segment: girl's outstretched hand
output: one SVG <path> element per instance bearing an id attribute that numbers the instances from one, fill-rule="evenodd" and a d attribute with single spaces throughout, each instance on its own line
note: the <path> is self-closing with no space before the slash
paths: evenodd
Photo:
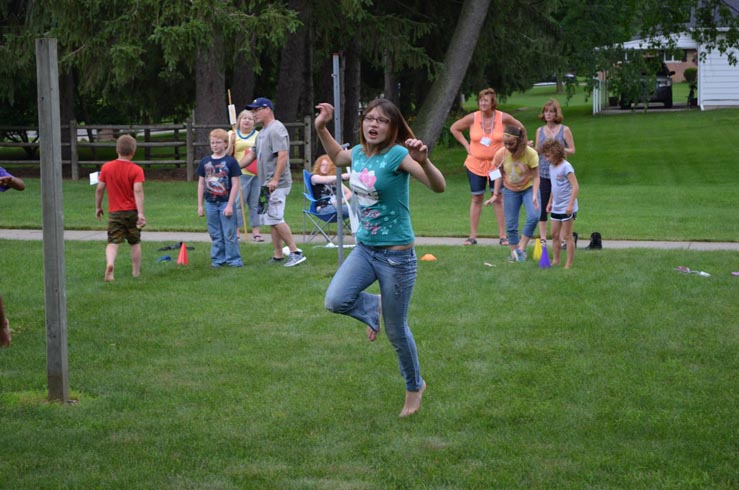
<path id="1" fill-rule="evenodd" d="M 408 139 L 404 142 L 406 147 L 409 151 L 411 158 L 423 166 L 428 158 L 428 148 L 421 140 L 417 139 Z"/>
<path id="2" fill-rule="evenodd" d="M 314 125 L 316 129 L 320 131 L 325 128 L 328 123 L 333 119 L 334 109 L 332 105 L 327 103 L 320 103 L 314 107 L 319 111 L 319 112 L 314 121 Z"/>

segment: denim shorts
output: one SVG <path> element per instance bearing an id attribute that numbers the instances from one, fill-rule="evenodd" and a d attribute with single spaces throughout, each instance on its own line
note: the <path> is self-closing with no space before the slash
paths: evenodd
<path id="1" fill-rule="evenodd" d="M 471 193 L 473 195 L 484 195 L 487 187 L 489 186 L 492 191 L 494 184 L 487 176 L 480 176 L 471 172 L 469 169 L 466 169 L 470 187 Z"/>

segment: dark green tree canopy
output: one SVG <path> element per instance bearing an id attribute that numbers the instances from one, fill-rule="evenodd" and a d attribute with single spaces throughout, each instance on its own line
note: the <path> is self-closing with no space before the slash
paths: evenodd
<path id="1" fill-rule="evenodd" d="M 223 60 L 218 68 L 228 87 L 246 64 L 256 80 L 254 89 L 261 95 L 276 96 L 279 72 L 291 74 L 295 89 L 312 101 L 326 86 L 327 62 L 335 51 L 342 53 L 358 75 L 361 85 L 359 99 L 366 100 L 382 94 L 396 97 L 407 117 L 422 113 L 422 106 L 439 102 L 427 99 L 434 83 L 453 83 L 461 93 L 472 94 L 490 85 L 502 95 L 525 89 L 541 78 L 572 71 L 583 77 L 613 65 L 623 57 L 617 45 L 636 37 L 666 36 L 666 45 L 654 49 L 669 49 L 669 38 L 682 32 L 691 32 L 703 45 L 728 53 L 739 46 L 738 2 L 734 0 L 519 0 L 488 0 L 477 14 L 485 19 L 474 48 L 452 46 L 452 37 L 467 3 L 463 0 L 430 3 L 420 0 L 309 0 L 277 2 L 266 0 L 197 0 L 179 1 L 139 0 L 133 3 L 116 0 L 13 0 L 0 4 L 0 97 L 10 122 L 23 123 L 34 114 L 35 88 L 34 39 L 51 36 L 59 40 L 61 71 L 72 83 L 76 117 L 101 122 L 146 122 L 185 117 L 194 107 L 196 79 L 194 67 L 202 50 L 218 44 Z M 291 73 L 289 68 L 281 70 L 282 50 L 289 36 L 305 35 L 306 73 Z M 473 49 L 470 65 L 462 72 L 444 73 L 445 61 L 461 55 L 453 49 Z M 303 103 L 301 111 L 309 112 L 309 103 Z"/>

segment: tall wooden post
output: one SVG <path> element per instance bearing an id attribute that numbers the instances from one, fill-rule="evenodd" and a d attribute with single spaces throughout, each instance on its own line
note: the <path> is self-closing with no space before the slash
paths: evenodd
<path id="1" fill-rule="evenodd" d="M 45 291 L 45 302 L 47 345 L 47 375 L 49 400 L 67 403 L 69 399 L 67 344 L 67 324 L 62 193 L 62 175 L 61 134 L 57 45 L 56 39 L 37 39 L 36 44 L 40 155 Z"/>

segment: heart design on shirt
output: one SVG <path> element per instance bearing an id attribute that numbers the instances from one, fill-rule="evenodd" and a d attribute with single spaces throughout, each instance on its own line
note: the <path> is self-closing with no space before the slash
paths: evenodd
<path id="1" fill-rule="evenodd" d="M 360 174 L 359 179 L 362 183 L 366 185 L 368 189 L 373 189 L 377 179 L 374 174 L 374 170 L 371 174 L 365 167 Z"/>

